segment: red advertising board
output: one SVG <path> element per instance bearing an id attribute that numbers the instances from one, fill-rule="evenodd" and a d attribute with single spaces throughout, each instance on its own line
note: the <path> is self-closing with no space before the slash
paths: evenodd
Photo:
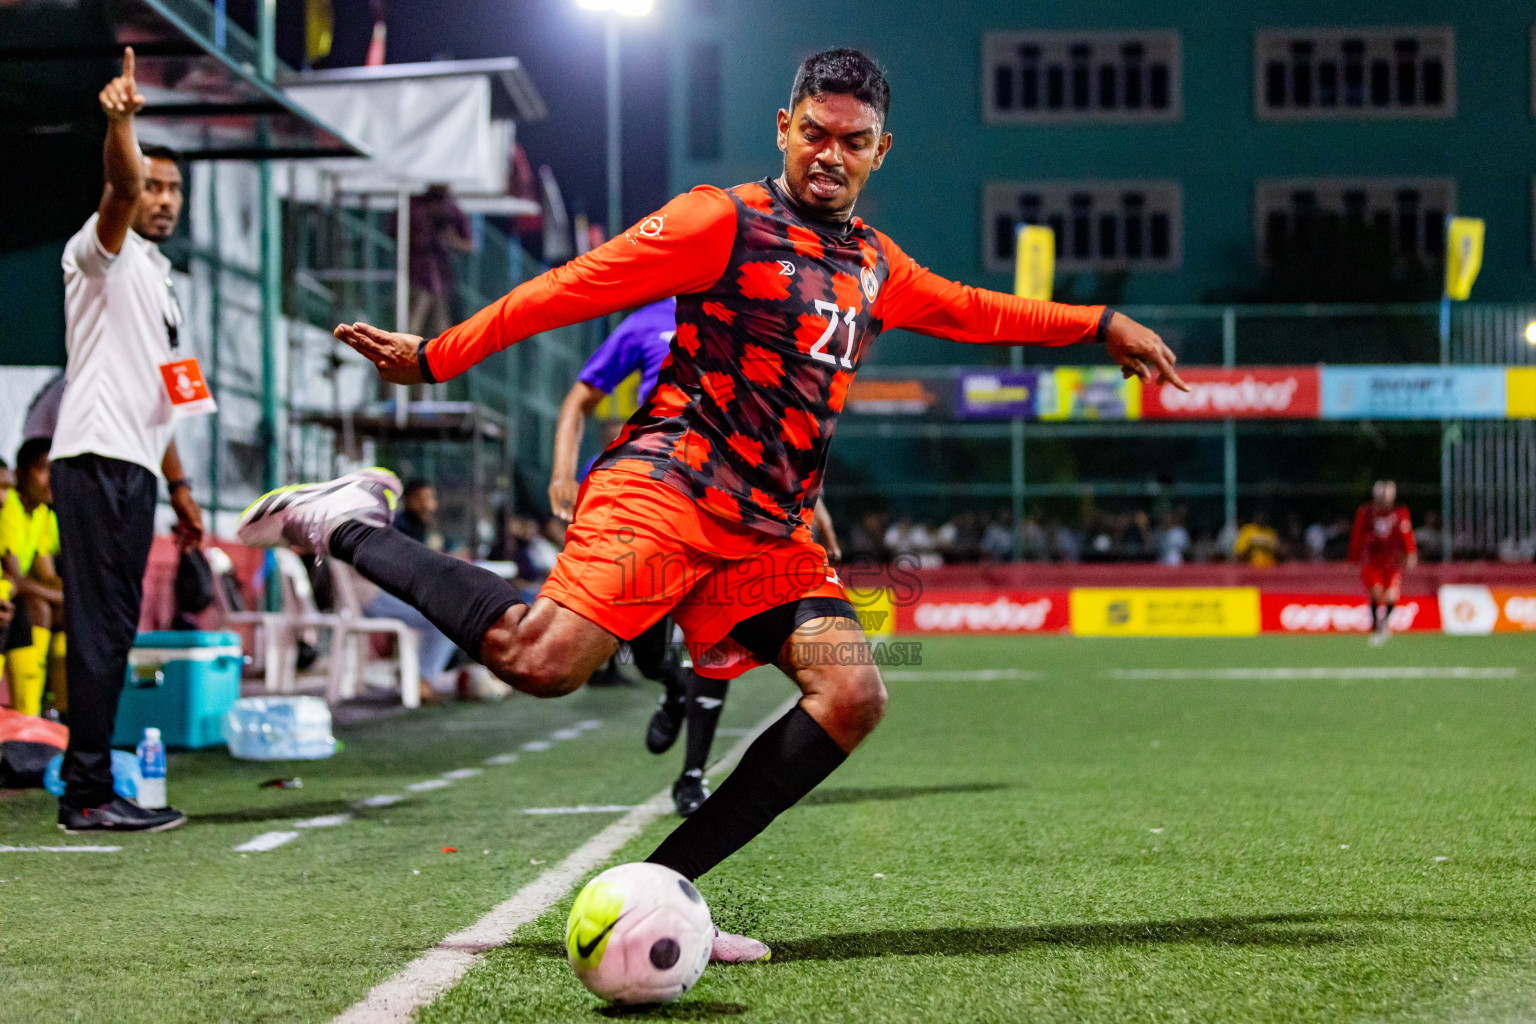
<path id="1" fill-rule="evenodd" d="M 1260 599 L 1261 632 L 1268 633 L 1311 634 L 1326 633 L 1366 633 L 1370 627 L 1369 600 L 1362 594 L 1282 594 L 1263 592 Z M 1441 628 L 1439 601 L 1433 596 L 1403 596 L 1393 611 L 1391 625 L 1395 632 L 1440 632 Z"/>
<path id="2" fill-rule="evenodd" d="M 1320 376 L 1317 367 L 1292 366 L 1288 367 L 1180 368 L 1179 373 L 1192 389 L 1187 394 L 1170 385 L 1143 385 L 1141 408 L 1142 419 L 1317 419 L 1320 415 Z"/>
<path id="3" fill-rule="evenodd" d="M 1068 630 L 1070 622 L 1070 604 L 1068 590 L 1028 591 L 993 589 L 925 589 L 916 600 L 896 603 L 896 631 L 900 633 L 976 633 L 1007 634 L 1061 632 Z"/>

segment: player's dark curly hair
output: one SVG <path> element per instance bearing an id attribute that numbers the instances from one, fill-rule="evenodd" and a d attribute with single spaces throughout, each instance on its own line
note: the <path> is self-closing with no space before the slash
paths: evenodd
<path id="1" fill-rule="evenodd" d="M 183 156 L 177 151 L 168 146 L 157 144 L 145 144 L 140 146 L 141 154 L 147 158 L 168 161 L 180 165 Z"/>
<path id="2" fill-rule="evenodd" d="M 883 124 L 887 117 L 890 100 L 889 84 L 880 65 L 861 51 L 847 48 L 837 48 L 814 54 L 806 58 L 797 69 L 792 88 L 790 110 L 794 110 L 804 98 L 832 94 L 850 94 L 873 108 Z"/>

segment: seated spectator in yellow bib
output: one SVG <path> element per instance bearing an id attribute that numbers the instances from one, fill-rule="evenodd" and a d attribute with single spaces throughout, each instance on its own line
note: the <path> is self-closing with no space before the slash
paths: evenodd
<path id="1" fill-rule="evenodd" d="M 53 513 L 47 439 L 34 439 L 23 444 L 16 459 L 16 487 L 10 488 L 0 506 L 0 571 L 16 609 L 6 644 L 6 670 L 14 709 L 35 716 L 41 712 L 51 634 L 57 625 L 62 644 L 63 587 L 53 561 L 59 550 L 58 521 Z"/>

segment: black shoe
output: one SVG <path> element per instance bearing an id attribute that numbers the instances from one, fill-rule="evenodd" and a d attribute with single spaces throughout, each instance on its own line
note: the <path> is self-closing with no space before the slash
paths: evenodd
<path id="1" fill-rule="evenodd" d="M 187 819 L 185 814 L 172 808 L 145 809 L 121 797 L 115 797 L 112 801 L 99 807 L 78 809 L 61 801 L 58 818 L 58 827 L 71 834 L 98 831 L 127 832 L 168 830 L 184 824 Z"/>
<path id="2" fill-rule="evenodd" d="M 646 735 L 646 747 L 653 754 L 665 753 L 675 743 L 685 719 L 687 700 L 686 694 L 680 693 L 675 695 L 669 692 L 662 696 L 654 713 L 650 720 Z"/>
<path id="3" fill-rule="evenodd" d="M 711 794 L 702 771 L 698 769 L 686 771 L 676 780 L 672 789 L 672 795 L 676 812 L 680 816 L 686 818 L 696 811 Z"/>

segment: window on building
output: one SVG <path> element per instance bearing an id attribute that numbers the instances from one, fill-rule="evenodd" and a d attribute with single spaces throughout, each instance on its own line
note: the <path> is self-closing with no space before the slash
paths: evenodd
<path id="1" fill-rule="evenodd" d="M 1179 183 L 1171 181 L 1047 181 L 1039 182 L 991 182 L 984 188 L 984 265 L 989 271 L 1006 272 L 1013 268 L 1017 230 L 1021 224 L 1046 225 L 1055 232 L 1057 268 L 1070 272 L 1114 270 L 1170 270 L 1180 267 L 1182 259 L 1182 193 Z"/>
<path id="2" fill-rule="evenodd" d="M 713 42 L 699 42 L 691 45 L 688 55 L 688 90 L 687 155 L 690 160 L 706 161 L 720 159 L 722 139 L 722 102 L 721 45 Z"/>
<path id="3" fill-rule="evenodd" d="M 1098 31 L 1090 32 L 994 32 L 983 39 L 984 118 L 996 123 L 1139 121 L 1177 121 L 1182 115 L 1180 40 L 1174 31 Z"/>
<path id="4" fill-rule="evenodd" d="M 1454 33 L 1451 28 L 1384 28 L 1358 29 L 1267 29 L 1255 33 L 1255 103 L 1260 119 L 1389 118 L 1447 118 L 1455 115 Z"/>
<path id="5" fill-rule="evenodd" d="M 1365 254 L 1374 248 L 1398 261 L 1431 264 L 1444 260 L 1444 219 L 1455 212 L 1455 181 L 1441 178 L 1314 178 L 1259 181 L 1256 187 L 1256 231 L 1259 242 L 1258 260 L 1265 265 L 1281 259 L 1317 256 L 1338 245 L 1353 245 Z"/>

